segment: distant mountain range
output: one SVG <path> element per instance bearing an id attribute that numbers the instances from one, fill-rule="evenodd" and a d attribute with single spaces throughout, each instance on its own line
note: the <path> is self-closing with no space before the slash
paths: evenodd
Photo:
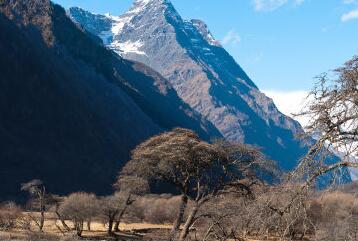
<path id="1" fill-rule="evenodd" d="M 288 170 L 294 167 L 301 156 L 305 153 L 305 149 L 295 137 L 303 131 L 299 123 L 279 112 L 272 100 L 264 95 L 242 69 L 213 36 L 205 23 L 199 20 L 183 20 L 169 0 L 137 0 L 129 11 L 120 16 L 94 14 L 79 8 L 72 8 L 67 12 L 73 20 L 86 30 L 101 38 L 104 45 L 113 50 L 125 59 L 141 62 L 157 71 L 168 80 L 183 101 L 213 124 L 225 138 L 259 146 L 271 158 L 278 161 L 281 168 Z"/>
<path id="2" fill-rule="evenodd" d="M 100 194 L 109 193 L 119 170 L 129 158 L 131 150 L 142 141 L 151 136 L 175 127 L 193 128 L 203 139 L 224 138 L 258 146 L 270 158 L 277 161 L 283 170 L 291 170 L 300 158 L 306 151 L 306 147 L 294 136 L 304 131 L 297 122 L 279 112 L 271 99 L 263 95 L 242 69 L 211 34 L 205 23 L 199 20 L 184 21 L 168 0 L 138 0 L 130 10 L 121 16 L 97 15 L 78 8 L 72 8 L 67 11 L 47 0 L 3 0 L 0 4 L 0 114 L 0 200 L 19 196 L 20 184 L 34 178 L 43 179 L 51 192 L 63 194 L 75 191 L 91 191 Z"/>

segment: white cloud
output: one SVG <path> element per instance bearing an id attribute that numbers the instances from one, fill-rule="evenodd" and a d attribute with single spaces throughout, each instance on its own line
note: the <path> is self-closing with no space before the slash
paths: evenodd
<path id="1" fill-rule="evenodd" d="M 272 98 L 275 104 L 280 111 L 286 115 L 295 118 L 304 128 L 310 121 L 310 117 L 293 117 L 292 114 L 296 114 L 305 109 L 306 105 L 314 98 L 307 98 L 310 92 L 301 90 L 295 91 L 268 90 L 262 90 L 268 97 Z M 350 173 L 352 180 L 358 180 L 358 168 L 350 168 Z M 358 162 L 358 158 L 354 157 L 354 153 L 351 157 L 349 157 L 350 161 L 354 161 L 354 160 Z M 344 149 L 340 148 L 338 152 L 346 153 Z"/>
<path id="2" fill-rule="evenodd" d="M 300 5 L 306 0 L 296 0 L 294 1 L 295 5 Z"/>
<path id="3" fill-rule="evenodd" d="M 272 11 L 277 9 L 288 3 L 292 3 L 297 6 L 297 5 L 301 5 L 305 0 L 251 0 L 256 11 Z"/>
<path id="4" fill-rule="evenodd" d="M 357 3 L 358 1 L 358 0 L 343 0 L 343 3 L 346 4 L 350 4 Z"/>
<path id="5" fill-rule="evenodd" d="M 229 31 L 224 37 L 221 42 L 225 45 L 229 44 L 236 45 L 240 43 L 241 42 L 241 38 L 239 34 L 233 29 Z"/>
<path id="6" fill-rule="evenodd" d="M 342 22 L 346 22 L 354 19 L 358 19 L 358 9 L 354 9 L 356 10 L 353 10 L 349 12 L 342 15 L 341 20 Z"/>
<path id="7" fill-rule="evenodd" d="M 288 116 L 293 117 L 293 114 L 296 114 L 303 110 L 307 101 L 307 97 L 309 93 L 306 91 L 300 90 L 296 91 L 292 91 L 270 90 L 263 90 L 263 91 L 268 97 L 272 98 L 275 104 L 279 110 L 283 113 Z M 296 117 L 295 119 L 300 122 L 302 126 L 306 126 L 309 121 L 309 117 Z"/>
<path id="8" fill-rule="evenodd" d="M 282 6 L 287 3 L 287 0 L 254 0 L 252 1 L 254 5 L 256 11 L 272 11 Z"/>

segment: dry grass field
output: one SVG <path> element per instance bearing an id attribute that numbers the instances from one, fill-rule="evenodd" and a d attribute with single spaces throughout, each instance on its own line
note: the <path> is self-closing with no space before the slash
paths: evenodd
<path id="1" fill-rule="evenodd" d="M 84 229 L 82 240 L 99 240 L 103 241 L 110 240 L 143 240 L 147 240 L 158 241 L 152 238 L 150 239 L 145 239 L 148 233 L 152 233 L 155 232 L 159 233 L 163 232 L 164 233 L 171 229 L 171 224 L 164 225 L 145 223 L 121 223 L 120 226 L 121 233 L 116 233 L 116 237 L 109 237 L 107 233 L 107 229 L 106 225 L 98 221 L 91 222 L 91 231 Z M 42 241 L 49 237 L 49 241 L 56 240 L 73 240 L 67 238 L 75 236 L 75 232 L 65 232 L 67 233 L 61 231 L 61 223 L 56 219 L 52 213 L 46 213 L 46 219 L 42 235 L 39 236 L 46 237 Z M 10 231 L 0 231 L 0 241 L 15 240 L 20 241 L 24 240 L 28 241 L 30 236 L 33 238 L 29 241 L 36 241 L 36 238 L 32 239 L 38 235 L 37 226 L 33 223 L 30 232 L 22 229 L 14 229 Z M 72 225 L 70 221 L 65 221 L 70 228 Z M 261 241 L 259 240 L 249 239 L 245 241 Z M 25 213 L 26 216 L 29 213 Z"/>
<path id="2" fill-rule="evenodd" d="M 148 231 L 159 230 L 165 231 L 171 228 L 171 225 L 163 225 L 143 223 L 132 223 L 128 224 L 124 223 L 121 223 L 120 226 L 121 233 L 117 233 L 118 237 L 127 237 L 132 240 L 135 237 L 141 237 L 145 235 Z M 75 232 L 68 233 L 63 232 L 61 222 L 56 219 L 52 213 L 46 213 L 46 219 L 43 231 L 44 235 L 48 235 L 54 237 L 58 237 L 58 241 L 59 240 L 66 236 L 74 236 Z M 21 240 L 26 239 L 29 235 L 36 234 L 38 229 L 34 223 L 32 222 L 30 232 L 22 229 L 15 229 L 8 231 L 0 231 L 0 240 Z M 106 225 L 98 221 L 93 221 L 91 224 L 91 231 L 89 231 L 85 228 L 83 235 L 84 239 L 106 240 L 108 238 Z M 66 220 L 66 224 L 70 227 L 72 226 L 72 222 Z M 29 215 L 26 212 L 25 215 Z"/>

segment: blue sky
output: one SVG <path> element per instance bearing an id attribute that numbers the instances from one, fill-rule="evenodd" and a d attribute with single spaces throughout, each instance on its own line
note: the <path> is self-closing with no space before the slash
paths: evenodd
<path id="1" fill-rule="evenodd" d="M 206 22 L 214 36 L 221 41 L 228 51 L 244 69 L 258 86 L 275 99 L 279 94 L 281 99 L 290 98 L 290 93 L 303 93 L 311 88 L 314 82 L 314 77 L 321 73 L 338 67 L 354 55 L 358 54 L 358 0 L 171 0 L 182 17 L 187 19 L 198 18 Z M 117 16 L 129 8 L 134 0 L 54 0 L 66 8 L 73 6 L 78 6 L 97 13 L 110 13 Z"/>

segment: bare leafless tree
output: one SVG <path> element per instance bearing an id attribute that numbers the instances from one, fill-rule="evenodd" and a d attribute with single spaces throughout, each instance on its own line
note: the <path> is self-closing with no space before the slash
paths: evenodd
<path id="1" fill-rule="evenodd" d="M 62 229 L 60 226 L 56 225 L 57 227 L 62 233 L 71 231 L 71 229 L 67 224 L 65 219 L 62 214 L 61 214 L 59 209 L 61 204 L 65 199 L 66 198 L 61 196 L 55 195 L 52 196 L 54 203 L 50 210 L 51 211 L 56 215 L 58 220 L 61 222 L 62 226 Z"/>
<path id="2" fill-rule="evenodd" d="M 117 196 L 122 197 L 121 200 L 122 199 L 120 204 L 122 208 L 119 211 L 115 217 L 114 231 L 119 233 L 119 225 L 128 207 L 135 201 L 137 196 L 140 196 L 145 194 L 149 192 L 149 186 L 148 181 L 142 178 L 135 176 L 120 175 L 117 180 L 117 181 L 114 185 L 117 191 Z M 111 232 L 110 228 L 109 231 Z"/>
<path id="3" fill-rule="evenodd" d="M 46 192 L 46 189 L 42 181 L 37 179 L 33 180 L 23 184 L 22 183 L 21 190 L 29 192 L 31 196 L 31 207 L 35 206 L 40 213 L 40 217 L 36 219 L 36 215 L 29 214 L 29 216 L 34 222 L 41 232 L 43 231 L 44 224 L 45 220 L 45 216 L 46 206 L 48 202 L 49 198 L 50 195 Z"/>
<path id="4" fill-rule="evenodd" d="M 132 158 L 122 170 L 121 175 L 130 176 L 139 176 L 148 180 L 153 180 L 166 182 L 172 185 L 181 192 L 181 201 L 176 219 L 173 226 L 169 240 L 173 240 L 183 221 L 183 218 L 189 199 L 193 202 L 192 208 L 189 212 L 179 236 L 179 240 L 185 240 L 193 223 L 196 221 L 199 209 L 202 205 L 213 197 L 228 189 L 243 190 L 249 193 L 249 187 L 239 181 L 243 179 L 256 179 L 255 172 L 260 169 L 260 164 L 263 160 L 262 156 L 256 149 L 240 144 L 236 144 L 225 142 L 219 142 L 215 144 L 210 144 L 201 140 L 196 133 L 190 130 L 178 128 L 173 130 L 151 138 L 140 145 L 132 152 Z"/>
<path id="5" fill-rule="evenodd" d="M 84 229 L 84 223 L 97 215 L 97 212 L 99 208 L 98 200 L 94 194 L 90 194 L 81 192 L 77 193 L 74 193 L 65 198 L 63 202 L 60 205 L 58 211 L 64 218 L 72 221 L 74 225 L 77 235 L 81 237 Z"/>
<path id="6" fill-rule="evenodd" d="M 128 204 L 129 206 L 131 201 L 127 196 L 123 195 L 123 193 L 117 193 L 113 195 L 101 198 L 100 201 L 100 214 L 104 221 L 104 223 L 107 223 L 108 225 L 107 233 L 110 235 L 113 235 L 113 227 L 115 224 L 116 220 L 119 220 L 119 215 L 123 215 Z"/>
<path id="7" fill-rule="evenodd" d="M 266 201 L 264 206 L 268 207 L 273 212 L 271 217 L 278 217 L 275 223 L 284 221 L 285 225 L 276 226 L 280 228 L 285 227 L 283 235 L 291 234 L 297 231 L 296 229 L 299 225 L 303 231 L 308 231 L 315 226 L 307 215 L 307 203 L 310 195 L 311 189 L 317 178 L 331 172 L 341 173 L 345 171 L 345 168 L 358 167 L 357 157 L 358 137 L 358 57 L 354 57 L 341 68 L 337 69 L 330 74 L 324 74 L 318 78 L 318 82 L 307 99 L 309 100 L 307 106 L 299 115 L 304 115 L 309 117 L 310 121 L 306 129 L 308 138 L 314 136 L 314 140 L 310 139 L 309 143 L 311 146 L 307 154 L 300 162 L 297 168 L 291 173 L 287 177 L 282 185 L 275 189 L 277 193 L 272 196 Z M 328 160 L 327 158 L 333 158 L 338 155 L 339 159 L 334 162 Z M 275 199 L 280 196 L 279 202 Z M 281 198 L 283 193 L 285 198 Z"/>
<path id="8" fill-rule="evenodd" d="M 136 196 L 143 195 L 149 191 L 149 187 L 148 182 L 144 179 L 139 177 L 133 176 L 120 175 L 114 185 L 116 189 L 116 193 L 113 195 L 101 198 L 100 203 L 100 208 L 99 210 L 101 215 L 104 220 L 108 225 L 108 229 L 107 231 L 109 235 L 113 235 L 113 231 L 118 233 L 119 229 L 119 225 L 127 209 L 135 200 Z"/>
<path id="9" fill-rule="evenodd" d="M 229 194 L 220 195 L 213 198 L 206 203 L 197 215 L 201 217 L 192 227 L 195 238 L 202 241 L 215 240 L 219 240 L 223 241 L 232 240 L 241 240 L 242 234 L 241 230 L 248 221 L 245 211 L 248 210 L 248 207 L 251 202 L 245 198 L 252 199 L 246 195 L 242 195 L 235 193 L 227 193 Z"/>
<path id="10" fill-rule="evenodd" d="M 329 74 L 324 74 L 318 78 L 318 82 L 307 99 L 309 100 L 305 109 L 299 115 L 309 116 L 310 122 L 306 128 L 309 135 L 314 136 L 317 140 L 315 144 L 310 149 L 308 154 L 301 162 L 296 172 L 300 175 L 305 177 L 307 181 L 307 185 L 311 185 L 314 180 L 319 176 L 342 168 L 351 167 L 358 167 L 357 159 L 358 157 L 358 56 L 355 56 L 342 67 L 337 69 Z M 325 158 L 330 151 L 339 156 L 341 161 L 328 165 L 325 163 Z"/>

